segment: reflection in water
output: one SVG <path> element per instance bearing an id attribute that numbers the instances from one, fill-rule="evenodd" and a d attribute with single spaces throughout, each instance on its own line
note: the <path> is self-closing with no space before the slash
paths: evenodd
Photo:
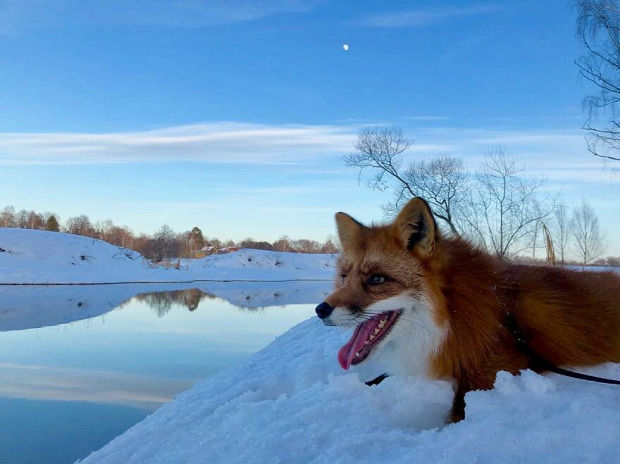
<path id="1" fill-rule="evenodd" d="M 167 314 L 176 303 L 194 311 L 203 300 L 212 300 L 214 296 L 227 301 L 238 308 L 253 309 L 296 304 L 317 304 L 328 294 L 332 283 L 324 281 L 308 281 L 303 282 L 208 282 L 177 284 L 143 284 L 43 286 L 0 286 L 0 332 L 5 331 L 20 330 L 64 324 L 74 321 L 95 318 L 111 311 L 115 308 L 126 306 L 131 299 L 138 295 L 151 305 L 159 315 Z M 157 292 L 157 296 L 146 295 Z"/>
<path id="2" fill-rule="evenodd" d="M 191 289 L 143 293 L 135 296 L 136 301 L 143 302 L 153 309 L 159 317 L 162 317 L 170 311 L 174 305 L 187 308 L 191 311 L 196 310 L 203 299 L 207 298 L 212 300 L 216 297 L 196 288 Z"/>
<path id="3" fill-rule="evenodd" d="M 245 359 L 295 324 L 313 315 L 315 303 L 329 290 L 329 283 L 246 283 L 241 285 L 217 283 L 199 288 L 160 288 L 149 294 L 141 286 L 44 287 L 0 289 L 0 457 L 0 464 L 44 462 L 50 464 L 72 462 L 99 448 L 176 394 L 189 388 L 197 381 Z M 242 301 L 252 308 L 263 307 L 261 311 L 245 311 L 213 294 L 220 295 L 231 301 Z M 23 422 L 30 433 L 22 434 L 14 425 Z M 62 409 L 62 421 L 48 414 Z M 46 440 L 50 430 L 54 430 L 56 440 Z M 111 310 L 110 305 L 121 303 L 122 309 Z M 81 447 L 70 447 L 66 443 L 79 443 Z M 93 419 L 105 416 L 105 422 Z M 282 306 L 269 306 L 273 301 Z"/>

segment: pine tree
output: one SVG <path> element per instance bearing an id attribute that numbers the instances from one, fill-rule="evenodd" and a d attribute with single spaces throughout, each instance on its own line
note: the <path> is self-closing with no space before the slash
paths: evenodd
<path id="1" fill-rule="evenodd" d="M 57 220 L 54 215 L 51 215 L 46 222 L 45 229 L 45 230 L 50 231 L 59 232 L 60 230 L 59 224 Z"/>
<path id="2" fill-rule="evenodd" d="M 194 227 L 191 232 L 192 238 L 194 241 L 194 245 L 196 250 L 200 250 L 201 249 L 205 246 L 205 242 L 202 231 L 199 227 Z"/>

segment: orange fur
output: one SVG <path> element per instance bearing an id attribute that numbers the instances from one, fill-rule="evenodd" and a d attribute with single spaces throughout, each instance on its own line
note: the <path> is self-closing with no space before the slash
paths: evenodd
<path id="1" fill-rule="evenodd" d="M 339 277 L 334 291 L 325 301 L 334 308 L 341 308 L 360 318 L 367 307 L 400 294 L 412 298 L 422 294 L 430 303 L 433 320 L 437 327 L 445 329 L 445 335 L 430 357 L 427 375 L 432 378 L 453 380 L 457 387 L 451 419 L 455 421 L 464 418 L 464 394 L 471 389 L 492 389 L 497 371 L 504 370 L 516 374 L 525 368 L 537 369 L 536 359 L 521 348 L 507 324 L 507 317 L 513 317 L 519 335 L 530 349 L 542 358 L 556 365 L 587 366 L 609 361 L 620 362 L 620 276 L 611 272 L 584 272 L 552 267 L 515 265 L 492 256 L 462 239 L 443 237 L 438 230 L 427 204 L 422 199 L 412 199 L 391 225 L 365 227 L 343 213 L 337 214 L 337 224 L 343 248 L 340 265 L 344 278 Z M 390 277 L 384 284 L 371 286 L 364 283 L 373 275 Z"/>

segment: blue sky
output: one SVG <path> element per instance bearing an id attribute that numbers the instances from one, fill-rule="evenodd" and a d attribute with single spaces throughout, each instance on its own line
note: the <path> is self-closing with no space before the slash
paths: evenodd
<path id="1" fill-rule="evenodd" d="M 370 191 L 342 161 L 360 128 L 372 124 L 399 125 L 416 143 L 410 155 L 417 159 L 445 153 L 460 155 L 474 167 L 482 155 L 499 146 L 524 160 L 527 171 L 547 177 L 549 190 L 558 190 L 570 204 L 585 198 L 595 207 L 609 240 L 608 254 L 620 255 L 620 246 L 614 238 L 620 228 L 620 182 L 607 165 L 588 154 L 583 137 L 581 99 L 594 90 L 578 76 L 574 60 L 583 52 L 575 36 L 575 14 L 568 1 L 363 1 L 231 0 L 131 1 L 25 0 L 0 2 L 0 182 L 0 205 L 58 213 L 62 221 L 85 212 L 94 221 L 108 218 L 137 232 L 153 233 L 165 222 L 178 232 L 199 226 L 207 237 L 274 240 L 283 235 L 321 240 L 334 233 L 333 212 L 344 210 L 364 221 L 381 219 L 385 194 Z"/>

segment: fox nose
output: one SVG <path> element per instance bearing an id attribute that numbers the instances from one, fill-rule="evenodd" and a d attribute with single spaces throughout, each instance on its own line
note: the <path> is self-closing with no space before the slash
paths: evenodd
<path id="1" fill-rule="evenodd" d="M 320 319 L 324 319 L 330 316 L 334 308 L 330 306 L 327 302 L 322 302 L 317 306 L 315 310 L 317 315 Z"/>

